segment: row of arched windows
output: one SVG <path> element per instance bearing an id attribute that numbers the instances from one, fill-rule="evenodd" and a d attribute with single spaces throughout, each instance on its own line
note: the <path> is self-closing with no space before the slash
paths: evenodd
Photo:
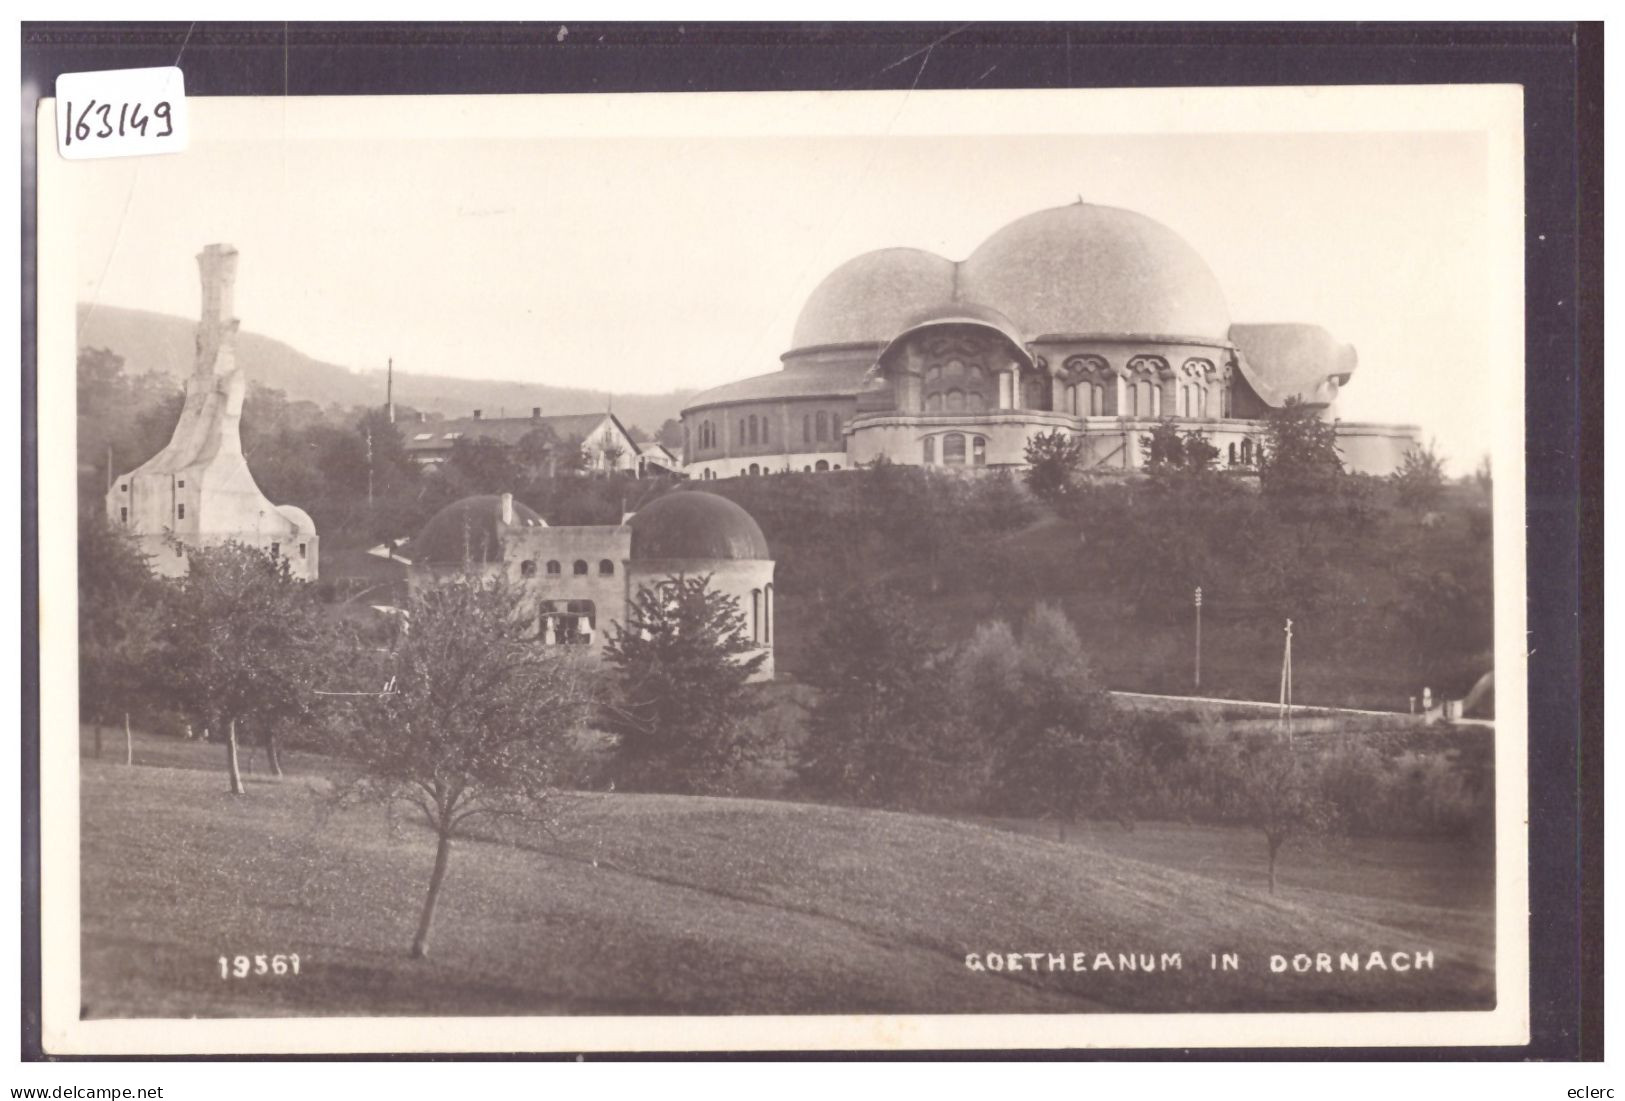
<path id="1" fill-rule="evenodd" d="M 984 411 L 986 407 L 986 399 L 980 391 L 964 391 L 957 389 L 951 389 L 944 392 L 934 392 L 926 395 L 924 399 L 924 409 L 925 413 L 956 412 L 969 412 L 976 413 Z"/>
<path id="2" fill-rule="evenodd" d="M 717 436 L 714 422 L 708 420 L 700 423 L 698 427 L 699 442 L 698 447 L 704 449 L 717 447 Z"/>
<path id="3" fill-rule="evenodd" d="M 738 429 L 737 442 L 742 445 L 764 443 L 770 443 L 769 428 L 770 423 L 767 417 L 753 414 L 738 421 Z"/>
<path id="4" fill-rule="evenodd" d="M 520 566 L 520 573 L 522 578 L 532 578 L 537 576 L 538 566 L 535 560 L 524 560 Z M 591 568 L 587 560 L 575 560 L 572 565 L 572 576 L 588 576 L 591 572 Z M 609 559 L 601 559 L 598 564 L 598 575 L 606 577 L 615 575 L 615 563 Z M 557 560 L 550 560 L 545 563 L 545 574 L 549 577 L 557 577 L 562 575 L 562 564 Z"/>
<path id="5" fill-rule="evenodd" d="M 945 465 L 965 465 L 967 460 L 967 436 L 961 433 L 948 433 L 941 436 L 941 462 Z M 980 466 L 986 464 L 986 437 L 978 436 L 969 437 L 971 465 Z M 925 465 L 936 465 L 939 436 L 926 436 L 922 442 L 922 457 Z"/>

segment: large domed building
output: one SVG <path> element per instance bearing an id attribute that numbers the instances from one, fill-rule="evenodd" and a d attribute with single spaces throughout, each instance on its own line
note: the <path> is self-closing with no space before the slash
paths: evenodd
<path id="1" fill-rule="evenodd" d="M 535 597 L 535 639 L 545 645 L 576 644 L 600 653 L 612 623 L 626 624 L 630 605 L 642 587 L 657 587 L 672 577 L 709 577 L 712 589 L 734 596 L 745 619 L 744 629 L 757 647 L 747 655 L 767 654 L 755 677 L 772 678 L 775 624 L 774 563 L 768 543 L 756 521 L 738 504 L 717 495 L 693 489 L 667 493 L 612 526 L 552 526 L 509 494 L 472 496 L 447 505 L 432 517 L 408 548 L 412 584 L 428 584 L 467 569 L 505 572 Z"/>
<path id="2" fill-rule="evenodd" d="M 1314 324 L 1236 324 L 1217 279 L 1201 256 L 1172 229 L 1134 211 L 1080 202 L 1027 215 L 1003 227 L 959 263 L 919 249 L 891 248 L 863 254 L 837 268 L 817 286 L 801 311 L 781 369 L 697 394 L 683 412 L 685 472 L 701 479 L 791 471 L 836 470 L 884 458 L 894 462 L 960 467 L 1020 465 L 1030 437 L 1057 429 L 1082 437 L 1086 467 L 1133 470 L 1141 462 L 1140 438 L 1165 417 L 1205 434 L 1219 450 L 1221 465 L 1245 467 L 1256 462 L 1267 413 L 1295 397 L 1335 418 L 1335 399 L 1356 368 L 1355 350 Z M 1415 427 L 1337 422 L 1344 463 L 1350 470 L 1388 474 L 1417 439 Z"/>

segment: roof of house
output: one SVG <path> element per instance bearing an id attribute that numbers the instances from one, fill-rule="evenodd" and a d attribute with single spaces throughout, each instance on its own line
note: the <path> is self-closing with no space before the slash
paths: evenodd
<path id="1" fill-rule="evenodd" d="M 549 429 L 559 441 L 586 438 L 608 418 L 623 435 L 627 435 L 626 430 L 611 412 L 530 417 L 490 418 L 456 418 L 402 425 L 405 449 L 409 451 L 442 450 L 451 447 L 457 438 L 489 438 L 508 445 L 516 444 L 530 432 L 539 428 Z"/>

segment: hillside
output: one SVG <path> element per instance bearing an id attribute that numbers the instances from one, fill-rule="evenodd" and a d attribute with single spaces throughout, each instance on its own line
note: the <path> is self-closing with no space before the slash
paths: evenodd
<path id="1" fill-rule="evenodd" d="M 477 407 L 492 415 L 526 415 L 532 407 L 541 406 L 548 415 L 596 412 L 612 407 L 623 422 L 654 432 L 665 419 L 676 417 L 693 390 L 677 390 L 660 394 L 621 394 L 514 381 L 461 379 L 413 372 L 396 365 L 396 402 L 434 415 L 465 416 Z M 313 359 L 288 344 L 246 330 L 240 335 L 239 358 L 249 379 L 286 392 L 291 399 L 344 406 L 383 404 L 386 386 L 384 366 L 361 371 Z M 123 357 L 130 372 L 157 371 L 181 380 L 190 371 L 194 349 L 194 320 L 164 314 L 107 306 L 90 307 L 82 303 L 78 306 L 79 347 L 107 348 Z"/>
<path id="2" fill-rule="evenodd" d="M 407 823 L 393 833 L 379 811 L 334 811 L 318 757 L 298 756 L 286 781 L 250 777 L 248 796 L 225 795 L 218 748 L 142 736 L 133 766 L 82 761 L 84 1014 L 89 1017 L 332 1014 L 972 1012 L 1474 1008 L 1492 1004 L 1491 903 L 1485 871 L 1466 867 L 1450 845 L 1367 845 L 1358 851 L 1293 854 L 1277 898 L 1261 887 L 1262 841 L 1248 832 L 1173 827 L 1087 833 L 1071 845 L 978 824 L 906 814 L 737 799 L 627 795 L 575 796 L 558 835 L 515 829 L 458 844 L 427 963 L 405 957 L 434 849 L 427 833 Z M 994 952 L 1181 953 L 1181 970 L 994 973 L 967 968 L 966 954 Z M 1270 952 L 1433 951 L 1434 971 L 1271 975 Z M 222 981 L 215 960 L 224 953 L 294 953 L 301 954 L 300 975 Z M 1217 974 L 1207 964 L 1210 952 L 1239 952 L 1241 969 Z"/>

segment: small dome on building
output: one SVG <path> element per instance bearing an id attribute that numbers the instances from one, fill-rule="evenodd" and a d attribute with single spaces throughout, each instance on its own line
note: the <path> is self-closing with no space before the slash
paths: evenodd
<path id="1" fill-rule="evenodd" d="M 633 514 L 627 521 L 632 531 L 630 556 L 633 561 L 659 559 L 767 560 L 772 557 L 768 544 L 759 526 L 746 510 L 727 498 L 701 491 L 677 491 L 666 494 Z"/>
<path id="2" fill-rule="evenodd" d="M 891 339 L 910 315 L 954 299 L 956 264 L 926 250 L 898 247 L 864 253 L 839 266 L 813 290 L 795 324 L 792 347 L 796 349 L 843 343 L 884 343 Z"/>
<path id="3" fill-rule="evenodd" d="M 467 497 L 446 506 L 433 516 L 410 546 L 409 555 L 415 564 L 456 566 L 468 561 L 477 563 L 500 561 L 503 555 L 502 533 L 509 529 L 547 526 L 542 517 L 530 508 L 506 495 L 491 494 Z"/>
<path id="4" fill-rule="evenodd" d="M 1339 387 L 1347 383 L 1357 366 L 1358 358 L 1353 346 L 1339 342 L 1321 326 L 1301 323 L 1275 323 L 1267 324 L 1236 324 L 1228 332 L 1238 351 L 1238 366 L 1248 383 L 1263 401 L 1276 408 L 1283 405 L 1294 396 L 1307 404 L 1326 405 L 1336 398 Z"/>
<path id="5" fill-rule="evenodd" d="M 1124 209 L 1079 202 L 1030 214 L 995 232 L 960 267 L 960 291 L 966 298 L 995 304 L 1008 313 L 1030 339 L 1059 334 L 1162 336 L 1226 340 L 1229 327 L 1228 308 L 1219 283 L 1201 256 L 1173 230 L 1149 217 Z"/>

